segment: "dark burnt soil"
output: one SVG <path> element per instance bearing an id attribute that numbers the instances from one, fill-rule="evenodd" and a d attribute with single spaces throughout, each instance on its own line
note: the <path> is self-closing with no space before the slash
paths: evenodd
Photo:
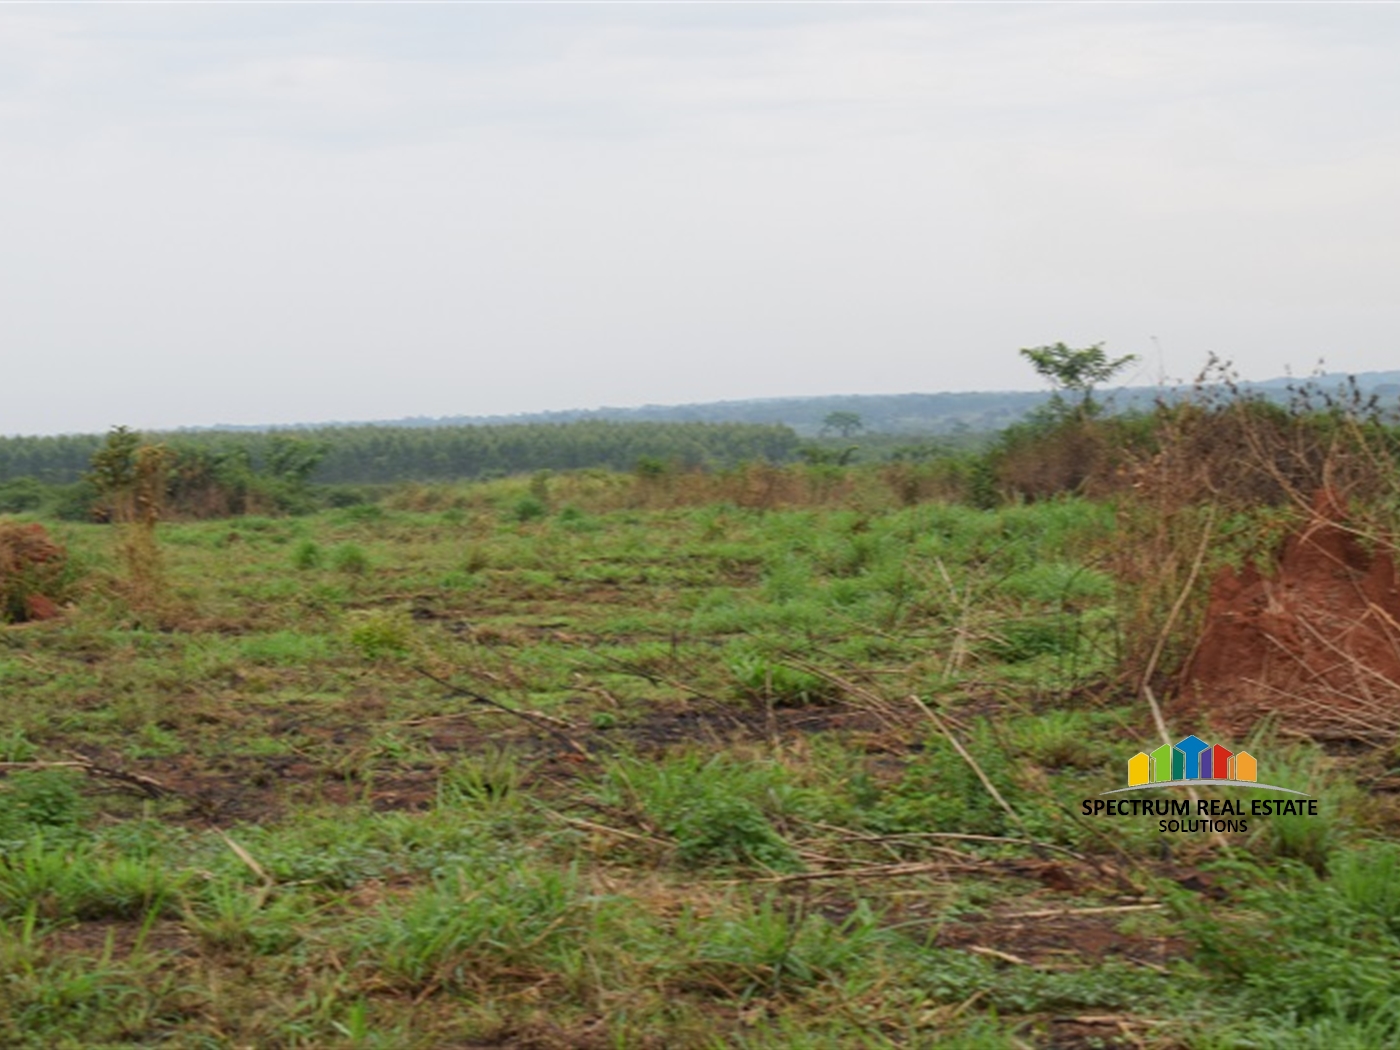
<path id="1" fill-rule="evenodd" d="M 82 755 L 98 769 L 93 786 L 140 798 L 163 798 L 168 818 L 199 823 L 275 822 L 290 806 L 365 803 L 377 810 L 427 810 L 435 804 L 441 772 L 462 757 L 509 750 L 523 765 L 524 785 L 538 788 L 588 775 L 602 757 L 619 753 L 655 754 L 687 745 L 724 746 L 748 741 L 774 743 L 826 732 L 861 734 L 877 749 L 881 724 L 874 714 L 842 706 L 772 708 L 699 699 L 686 703 L 651 701 L 640 716 L 622 714 L 612 726 L 513 715 L 480 703 L 454 713 L 393 723 L 368 718 L 362 723 L 317 724 L 306 718 L 286 717 L 270 727 L 273 738 L 296 737 L 295 749 L 283 754 L 220 754 L 214 749 L 131 761 L 115 750 L 85 748 Z M 390 730 L 413 746 L 415 758 L 405 760 L 384 753 L 375 736 Z"/>
<path id="2" fill-rule="evenodd" d="M 1132 911 L 1095 913 L 1076 902 L 1057 909 L 1054 903 L 1041 900 L 1035 902 L 1025 901 L 1015 910 L 960 920 L 942 927 L 935 942 L 940 946 L 965 949 L 976 948 L 998 952 L 1018 960 L 1002 959 L 1009 965 L 1026 965 L 1047 970 L 1074 970 L 1092 967 L 1107 959 L 1142 965 L 1162 967 L 1189 954 L 1187 943 L 1182 939 L 1142 934 L 1125 934 L 1121 929 L 1125 918 L 1152 913 Z"/>

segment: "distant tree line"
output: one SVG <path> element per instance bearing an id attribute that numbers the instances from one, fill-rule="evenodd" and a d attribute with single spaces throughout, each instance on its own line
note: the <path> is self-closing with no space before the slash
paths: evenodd
<path id="1" fill-rule="evenodd" d="M 725 467 L 748 461 L 788 462 L 794 460 L 801 440 L 789 427 L 772 424 L 619 422 L 591 420 L 568 423 L 425 427 L 355 425 L 285 431 L 196 431 L 145 436 L 171 450 L 174 474 L 188 487 L 247 475 L 328 483 L 373 483 L 487 478 L 544 469 L 563 470 L 597 467 L 631 471 L 641 461 L 660 462 L 680 468 Z M 0 484 L 24 478 L 47 484 L 69 484 L 82 480 L 107 439 L 106 435 L 67 435 L 63 436 L 0 438 Z"/>

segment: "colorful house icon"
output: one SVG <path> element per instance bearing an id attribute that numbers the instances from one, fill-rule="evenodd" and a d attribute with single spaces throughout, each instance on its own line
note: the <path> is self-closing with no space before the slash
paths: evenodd
<path id="1" fill-rule="evenodd" d="M 1128 785 L 1132 787 L 1182 780 L 1212 779 L 1257 782 L 1257 761 L 1247 752 L 1235 753 L 1219 744 L 1211 745 L 1192 734 L 1173 745 L 1164 744 L 1150 752 L 1139 752 L 1128 760 Z"/>

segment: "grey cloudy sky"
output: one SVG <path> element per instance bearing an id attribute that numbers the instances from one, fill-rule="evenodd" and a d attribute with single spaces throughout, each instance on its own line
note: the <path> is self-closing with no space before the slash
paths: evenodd
<path id="1" fill-rule="evenodd" d="M 1214 351 L 1254 378 L 1311 371 L 1321 356 L 1332 371 L 1400 368 L 1400 5 L 795 5 L 101 6 L 0 7 L 0 433 L 429 416 L 808 394 L 1035 388 L 1016 348 L 1060 340 L 1144 355 L 1135 382 L 1191 376 Z"/>

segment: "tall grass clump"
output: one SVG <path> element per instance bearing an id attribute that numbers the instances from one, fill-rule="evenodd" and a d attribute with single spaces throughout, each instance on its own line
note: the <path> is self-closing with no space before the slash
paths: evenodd
<path id="1" fill-rule="evenodd" d="M 661 763 L 621 758 L 610 765 L 604 787 L 608 796 L 637 813 L 645 823 L 658 828 L 674 843 L 675 857 L 681 867 L 754 867 L 788 871 L 801 867 L 797 855 L 774 823 L 803 806 L 803 794 L 789 785 L 783 767 L 766 763 L 739 763 L 721 754 L 708 758 L 692 754 L 671 757 Z"/>

